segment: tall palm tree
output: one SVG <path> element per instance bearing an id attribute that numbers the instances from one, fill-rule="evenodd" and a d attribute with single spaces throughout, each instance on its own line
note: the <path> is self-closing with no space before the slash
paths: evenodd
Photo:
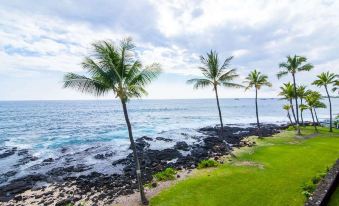
<path id="1" fill-rule="evenodd" d="M 303 112 L 308 109 L 310 108 L 305 104 L 300 104 L 299 107 L 300 111 Z M 303 125 L 305 125 L 304 122 Z"/>
<path id="2" fill-rule="evenodd" d="M 134 140 L 126 103 L 132 98 L 139 98 L 147 94 L 145 86 L 150 83 L 153 79 L 157 77 L 160 72 L 160 67 L 157 63 L 147 67 L 143 67 L 140 61 L 135 58 L 133 51 L 135 47 L 130 37 L 121 41 L 119 46 L 115 45 L 109 41 L 102 41 L 92 44 L 94 53 L 83 60 L 82 67 L 88 74 L 88 76 L 73 73 L 69 73 L 64 76 L 64 88 L 72 88 L 98 96 L 102 96 L 112 92 L 116 97 L 120 99 L 122 105 L 130 142 L 133 153 L 136 169 L 136 174 L 142 203 L 146 205 L 149 201 L 145 197 L 139 160 Z"/>
<path id="3" fill-rule="evenodd" d="M 211 86 L 215 93 L 217 104 L 219 114 L 220 126 L 220 137 L 223 138 L 223 124 L 222 115 L 219 102 L 218 91 L 218 86 L 238 88 L 243 87 L 242 85 L 234 83 L 233 80 L 239 76 L 236 72 L 236 69 L 229 69 L 230 62 L 233 58 L 232 56 L 227 58 L 223 63 L 220 60 L 216 51 L 211 51 L 205 56 L 200 56 L 200 59 L 202 66 L 199 68 L 202 73 L 204 77 L 200 78 L 191 79 L 186 82 L 189 84 L 194 84 L 193 88 L 196 89 L 207 87 Z M 229 153 L 234 156 L 231 152 L 226 141 L 226 148 Z"/>
<path id="4" fill-rule="evenodd" d="M 312 117 L 313 125 L 315 128 L 316 132 L 318 132 L 316 125 L 314 116 L 313 112 L 315 107 L 316 107 L 317 104 L 319 104 L 319 100 L 321 99 L 321 95 L 320 93 L 315 91 L 311 91 L 305 98 L 306 102 L 307 105 L 306 105 L 309 110 L 310 110 Z"/>
<path id="5" fill-rule="evenodd" d="M 247 84 L 245 90 L 247 90 L 253 87 L 255 88 L 255 99 L 256 115 L 258 131 L 258 135 L 260 136 L 260 127 L 258 111 L 258 103 L 257 101 L 258 91 L 262 86 L 266 86 L 271 87 L 272 85 L 268 80 L 268 76 L 261 73 L 260 71 L 254 70 L 255 71 L 251 71 L 246 78 L 247 79 L 243 82 Z"/>
<path id="6" fill-rule="evenodd" d="M 284 97 L 282 98 L 288 101 L 289 101 L 291 108 L 290 108 L 292 112 L 292 114 L 294 118 L 295 124 L 296 122 L 296 118 L 293 105 L 292 101 L 294 97 L 294 87 L 289 81 L 288 83 L 284 83 L 282 87 L 280 87 L 281 91 L 278 95 Z"/>
<path id="7" fill-rule="evenodd" d="M 337 78 L 333 84 L 333 88 L 332 91 L 335 92 L 338 90 L 339 90 L 339 83 L 338 76 L 337 74 Z"/>
<path id="8" fill-rule="evenodd" d="M 284 106 L 283 104 L 283 109 L 287 111 L 287 117 L 289 118 L 291 125 L 293 125 L 292 118 L 291 120 L 290 112 L 289 112 L 291 108 L 291 105 L 289 104 L 285 104 Z"/>
<path id="9" fill-rule="evenodd" d="M 318 101 L 315 103 L 313 108 L 316 120 L 318 125 L 320 125 L 320 124 L 316 110 L 316 108 L 327 108 L 326 104 L 325 104 L 319 100 L 320 101 Z"/>
<path id="10" fill-rule="evenodd" d="M 309 90 L 306 89 L 307 87 L 303 85 L 299 85 L 301 86 L 297 86 L 297 95 L 300 100 L 300 103 L 302 106 L 304 98 L 306 97 L 309 91 Z M 304 125 L 303 115 L 303 111 L 299 106 L 300 111 L 300 115 L 302 123 L 300 124 L 303 125 Z"/>
<path id="11" fill-rule="evenodd" d="M 309 105 L 307 101 L 306 100 L 306 104 L 303 104 L 299 105 L 300 110 L 304 110 L 303 111 L 307 109 L 310 111 L 312 118 L 312 124 L 314 127 L 316 132 L 318 132 L 317 125 L 316 127 L 317 123 L 316 125 L 315 120 L 312 108 L 313 108 L 313 107 Z"/>
<path id="12" fill-rule="evenodd" d="M 333 132 L 332 125 L 332 110 L 331 99 L 328 90 L 328 86 L 336 83 L 336 77 L 339 76 L 333 73 L 328 72 L 324 72 L 319 75 L 317 75 L 317 78 L 319 78 L 312 83 L 312 84 L 317 86 L 319 87 L 324 86 L 326 91 L 329 103 L 330 109 L 330 132 Z"/>
<path id="13" fill-rule="evenodd" d="M 306 64 L 307 59 L 306 57 L 294 55 L 295 56 L 287 56 L 287 62 L 279 63 L 279 67 L 284 70 L 278 72 L 277 77 L 280 78 L 288 74 L 289 73 L 291 73 L 293 80 L 294 89 L 294 93 L 296 113 L 296 116 L 297 132 L 299 136 L 301 134 L 299 124 L 299 116 L 298 111 L 299 109 L 298 104 L 298 100 L 296 88 L 296 83 L 295 76 L 297 72 L 306 71 L 310 71 L 313 67 L 313 65 L 308 63 Z"/>

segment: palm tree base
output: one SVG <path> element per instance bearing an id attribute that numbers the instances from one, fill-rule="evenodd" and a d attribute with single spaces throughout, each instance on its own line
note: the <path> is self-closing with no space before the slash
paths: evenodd
<path id="1" fill-rule="evenodd" d="M 143 199 L 145 200 L 142 200 L 142 205 L 149 205 L 149 201 L 147 199 Z"/>

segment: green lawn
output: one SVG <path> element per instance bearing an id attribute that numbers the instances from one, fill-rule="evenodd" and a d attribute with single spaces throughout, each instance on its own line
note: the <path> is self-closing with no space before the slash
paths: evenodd
<path id="1" fill-rule="evenodd" d="M 329 206 L 339 206 L 339 189 L 338 187 L 332 196 L 329 203 Z"/>
<path id="2" fill-rule="evenodd" d="M 269 138 L 262 140 L 258 140 L 258 146 L 246 150 L 238 155 L 238 159 L 226 164 L 221 165 L 215 170 L 206 169 L 198 171 L 197 174 L 163 191 L 158 195 L 151 199 L 151 205 L 180 205 L 209 206 L 242 205 L 246 206 L 251 205 L 269 206 L 280 205 L 304 205 L 305 198 L 302 194 L 301 184 L 309 180 L 318 173 L 324 171 L 327 167 L 332 165 L 339 156 L 339 131 L 337 130 L 331 134 L 327 132 L 328 128 L 320 128 L 320 134 L 313 138 L 307 139 L 295 139 L 295 131 L 285 131 L 277 135 L 273 138 Z M 302 130 L 303 134 L 308 135 L 313 133 L 313 128 L 309 127 Z"/>

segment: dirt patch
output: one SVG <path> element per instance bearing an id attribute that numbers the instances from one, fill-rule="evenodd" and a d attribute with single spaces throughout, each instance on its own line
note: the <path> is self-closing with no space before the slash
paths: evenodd
<path id="1" fill-rule="evenodd" d="M 180 181 L 187 178 L 188 177 L 193 175 L 196 171 L 197 170 L 184 170 L 179 172 L 178 173 L 179 177 L 172 181 L 158 182 L 158 183 L 157 187 L 153 188 L 145 188 L 145 193 L 147 198 L 149 199 L 156 195 L 163 190 L 170 187 L 171 185 L 175 184 Z M 142 205 L 140 201 L 140 194 L 141 193 L 137 192 L 135 193 L 130 195 L 122 196 L 118 197 L 114 202 L 113 206 L 126 206 L 124 205 L 133 206 L 138 206 Z"/>
<path id="2" fill-rule="evenodd" d="M 239 166 L 245 166 L 254 167 L 258 167 L 260 169 L 264 169 L 264 165 L 262 165 L 262 164 L 250 161 L 242 161 L 240 162 L 236 162 L 232 165 Z"/>

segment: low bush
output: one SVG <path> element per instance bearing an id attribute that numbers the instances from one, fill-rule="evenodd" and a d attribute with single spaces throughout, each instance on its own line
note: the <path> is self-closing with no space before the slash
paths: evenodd
<path id="1" fill-rule="evenodd" d="M 305 182 L 302 186 L 302 191 L 303 189 L 302 194 L 307 198 L 308 198 L 312 195 L 315 190 L 317 185 L 315 184 L 311 181 L 307 182 Z"/>
<path id="2" fill-rule="evenodd" d="M 210 159 L 206 160 L 203 160 L 199 163 L 197 168 L 199 169 L 211 167 L 216 167 L 218 166 L 218 162 L 214 160 Z"/>
<path id="3" fill-rule="evenodd" d="M 303 191 L 302 192 L 303 195 L 307 198 L 308 198 L 312 195 L 316 188 L 318 183 L 324 178 L 329 170 L 329 168 L 327 168 L 325 172 L 318 173 L 316 176 L 312 177 L 312 179 L 310 181 L 306 182 L 301 186 Z"/>
<path id="4" fill-rule="evenodd" d="M 158 181 L 164 181 L 176 179 L 175 178 L 176 173 L 177 173 L 175 169 L 171 168 L 166 168 L 164 171 L 156 173 L 153 177 Z"/>
<path id="5" fill-rule="evenodd" d="M 144 186 L 145 188 L 149 188 L 149 189 L 157 187 L 157 182 L 153 182 L 155 181 L 148 183 L 147 182 Z"/>

